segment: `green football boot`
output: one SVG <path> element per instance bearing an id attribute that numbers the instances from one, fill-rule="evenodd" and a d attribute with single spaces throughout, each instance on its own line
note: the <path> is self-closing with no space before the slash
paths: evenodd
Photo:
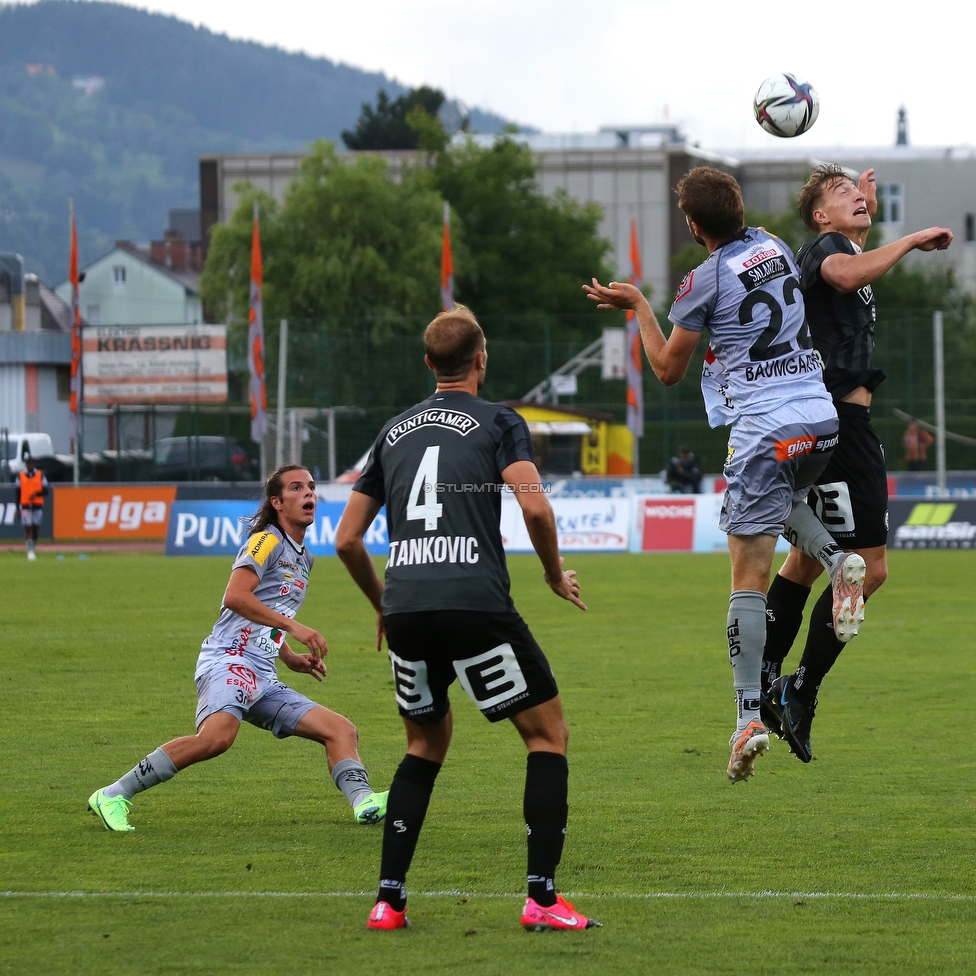
<path id="1" fill-rule="evenodd" d="M 372 792 L 354 808 L 354 818 L 358 824 L 377 824 L 386 817 L 389 791 L 378 793 Z"/>
<path id="2" fill-rule="evenodd" d="M 128 816 L 132 805 L 130 801 L 123 796 L 106 797 L 103 789 L 99 789 L 89 797 L 88 806 L 93 815 L 99 817 L 107 830 L 114 831 L 131 831 L 135 829 L 128 821 Z M 385 799 L 383 800 L 383 810 L 385 815 Z"/>

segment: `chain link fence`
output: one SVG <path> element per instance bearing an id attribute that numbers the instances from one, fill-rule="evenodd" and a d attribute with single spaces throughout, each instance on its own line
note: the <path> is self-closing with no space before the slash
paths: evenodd
<path id="1" fill-rule="evenodd" d="M 322 481 L 349 468 L 366 451 L 387 419 L 434 392 L 433 376 L 423 361 L 422 333 L 425 321 L 387 320 L 289 322 L 283 459 L 303 461 Z M 886 447 L 889 471 L 905 470 L 901 439 L 906 425 L 897 410 L 931 423 L 935 418 L 931 313 L 905 309 L 883 316 L 876 333 L 875 364 L 888 375 L 875 394 L 871 417 Z M 483 396 L 494 401 L 516 400 L 599 336 L 602 326 L 623 326 L 623 316 L 608 313 L 605 317 L 581 316 L 574 321 L 536 316 L 493 322 L 489 316 L 481 320 L 488 337 L 489 362 Z M 260 447 L 251 441 L 242 328 L 232 326 L 229 359 L 231 402 L 225 407 L 128 409 L 118 414 L 121 457 L 110 458 L 119 479 L 141 480 L 154 464 L 125 464 L 124 451 L 150 451 L 161 438 L 226 438 L 256 463 Z M 727 429 L 711 430 L 706 423 L 698 381 L 706 346 L 701 342 L 683 382 L 667 389 L 644 364 L 645 433 L 640 446 L 640 472 L 648 474 L 663 470 L 680 445 L 686 445 L 702 458 L 706 471 L 720 472 L 727 449 Z M 976 440 L 976 324 L 959 313 L 945 313 L 947 430 Z M 623 380 L 602 380 L 598 368 L 580 374 L 576 395 L 559 397 L 559 402 L 612 415 L 619 424 L 624 421 L 625 386 Z M 270 432 L 265 447 L 267 467 L 275 464 L 277 439 L 278 324 L 266 324 L 266 342 Z M 952 470 L 976 470 L 976 445 L 947 442 L 947 467 Z M 186 477 L 200 477 L 201 470 L 193 470 L 191 449 Z M 112 463 L 102 464 L 101 477 L 112 476 Z M 934 468 L 934 451 L 930 450 L 926 468 Z M 577 338 L 553 339 L 568 332 Z"/>

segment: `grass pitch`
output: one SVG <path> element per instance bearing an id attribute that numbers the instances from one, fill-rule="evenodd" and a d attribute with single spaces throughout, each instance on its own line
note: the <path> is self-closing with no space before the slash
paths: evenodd
<path id="1" fill-rule="evenodd" d="M 892 553 L 890 581 L 869 604 L 868 623 L 826 681 L 814 730 L 815 762 L 803 767 L 777 740 L 752 781 L 732 788 L 724 778 L 734 709 L 724 635 L 729 563 L 726 556 L 573 556 L 590 610 L 584 615 L 549 594 L 534 557 L 511 559 L 515 600 L 554 664 L 571 730 L 570 825 L 559 886 L 606 927 L 582 933 L 526 934 L 517 925 L 524 880 L 523 747 L 509 724 L 488 725 L 455 684 L 456 742 L 438 783 L 409 881 L 412 930 L 378 934 L 364 929 L 377 877 L 381 829 L 358 827 L 328 776 L 321 748 L 300 740 L 281 741 L 245 725 L 232 751 L 136 798 L 133 834 L 110 834 L 85 812 L 86 798 L 167 739 L 191 731 L 196 696 L 191 676 L 199 644 L 213 623 L 230 562 L 107 553 L 27 564 L 21 554 L 0 554 L 4 640 L 0 688 L 0 947 L 1 973 L 249 974 L 578 974 L 954 974 L 976 972 L 973 709 L 976 674 L 972 646 L 976 552 Z M 386 788 L 404 749 L 387 661 L 371 649 L 372 615 L 336 560 L 317 561 L 302 619 L 326 633 L 331 650 L 326 684 L 282 670 L 297 688 L 354 719 L 375 788 Z"/>

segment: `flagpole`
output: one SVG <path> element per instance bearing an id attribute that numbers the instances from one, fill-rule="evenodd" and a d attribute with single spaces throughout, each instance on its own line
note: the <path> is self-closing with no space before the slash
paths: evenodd
<path id="1" fill-rule="evenodd" d="M 75 409 L 73 439 L 73 482 L 75 487 L 79 486 L 82 427 L 83 392 L 82 387 L 82 365 L 83 341 L 80 322 L 80 302 L 78 272 L 77 238 L 75 224 L 73 198 L 69 198 L 69 237 L 70 241 L 69 276 L 71 281 L 72 307 L 72 365 L 74 369 L 74 375 L 69 377 L 69 409 L 70 405 L 70 393 L 74 392 L 74 405 Z"/>

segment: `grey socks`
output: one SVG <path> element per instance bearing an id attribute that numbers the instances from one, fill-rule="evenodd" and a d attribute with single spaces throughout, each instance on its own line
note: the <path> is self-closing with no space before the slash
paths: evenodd
<path id="1" fill-rule="evenodd" d="M 832 577 L 846 555 L 808 505 L 799 501 L 794 506 L 789 516 L 786 520 L 783 535 L 789 543 L 820 562 Z"/>
<path id="2" fill-rule="evenodd" d="M 331 774 L 336 787 L 342 791 L 354 810 L 372 791 L 369 783 L 367 771 L 361 762 L 355 759 L 345 759 L 337 763 L 333 768 Z"/>
<path id="3" fill-rule="evenodd" d="M 759 721 L 761 674 L 766 628 L 766 596 L 758 591 L 740 590 L 731 594 L 728 617 L 727 633 L 730 661 L 733 671 L 733 681 L 737 705 L 737 730 L 741 732 L 751 721 Z"/>
<path id="4" fill-rule="evenodd" d="M 104 792 L 107 797 L 123 796 L 130 801 L 134 795 L 168 780 L 177 774 L 177 769 L 168 756 L 161 748 L 157 748 L 136 766 L 113 784 L 105 788 Z"/>

